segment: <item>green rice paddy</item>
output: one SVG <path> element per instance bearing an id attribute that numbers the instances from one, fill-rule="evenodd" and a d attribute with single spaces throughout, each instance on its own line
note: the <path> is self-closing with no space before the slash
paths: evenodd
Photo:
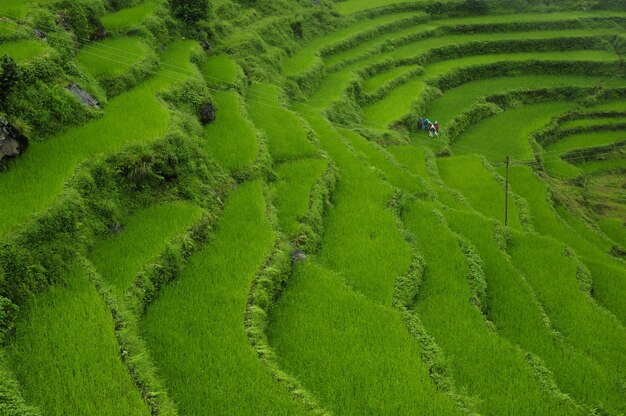
<path id="1" fill-rule="evenodd" d="M 304 408 L 290 397 L 286 389 L 277 384 L 250 347 L 243 324 L 244 312 L 248 299 L 250 285 L 255 274 L 267 259 L 272 249 L 274 234 L 266 220 L 262 184 L 258 181 L 240 186 L 230 197 L 214 240 L 203 250 L 194 255 L 180 278 L 162 292 L 161 296 L 148 311 L 143 327 L 144 334 L 158 366 L 167 380 L 166 385 L 182 414 L 199 414 L 210 408 L 212 414 L 270 414 L 283 415 L 304 414 Z M 233 239 L 233 235 L 239 235 L 239 239 Z"/>
<path id="2" fill-rule="evenodd" d="M 281 106 L 278 89 L 272 85 L 264 84 L 255 84 L 248 90 L 248 104 L 251 117 L 256 126 L 266 133 L 269 151 L 275 161 L 282 161 L 297 158 L 316 156 L 318 151 L 309 140 L 301 120 L 294 114 Z"/>
<path id="3" fill-rule="evenodd" d="M 469 273 L 466 269 L 466 262 L 455 239 L 429 205 L 414 205 L 405 215 L 405 223 L 415 236 L 420 250 L 428 267 L 422 284 L 417 310 L 427 330 L 436 338 L 455 369 L 455 378 L 461 387 L 469 389 L 470 393 L 480 397 L 482 411 L 489 414 L 505 414 L 511 412 L 530 414 L 548 410 L 552 414 L 575 414 L 582 413 L 570 404 L 563 403 L 544 389 L 536 378 L 521 352 L 512 345 L 490 331 L 479 309 L 467 301 L 473 297 L 468 284 Z M 533 400 L 526 399 L 535 396 Z M 439 253 L 446 253 L 445 257 Z"/>
<path id="4" fill-rule="evenodd" d="M 128 31 L 144 21 L 148 17 L 153 14 L 155 10 L 161 2 L 160 0 L 144 0 L 143 2 L 131 7 L 114 12 L 104 16 L 101 19 L 102 23 L 107 31 L 112 32 L 119 32 Z"/>
<path id="5" fill-rule="evenodd" d="M 96 415 L 549 415 L 619 415 L 626 412 L 626 194 L 624 137 L 626 76 L 623 65 L 624 10 L 580 11 L 562 4 L 539 2 L 535 8 L 554 12 L 449 17 L 429 16 L 427 7 L 396 0 L 321 2 L 213 2 L 210 21 L 185 26 L 191 9 L 173 10 L 162 0 L 104 2 L 86 25 L 95 30 L 101 21 L 108 36 L 78 48 L 72 62 L 59 64 L 58 40 L 32 40 L 10 20 L 0 21 L 0 50 L 28 71 L 60 68 L 55 82 L 88 84 L 133 75 L 149 63 L 158 69 L 101 105 L 95 117 L 45 140 L 33 136 L 22 156 L 0 161 L 0 344 L 0 414 L 34 416 L 41 414 Z M 215 177 L 215 184 L 177 173 L 182 149 L 168 149 L 161 162 L 163 190 L 122 182 L 117 192 L 136 199 L 109 231 L 77 211 L 54 220 L 69 223 L 76 241 L 49 254 L 46 232 L 51 226 L 48 210 L 67 194 L 66 185 L 82 163 L 166 137 L 182 137 L 197 144 L 193 172 Z M 0 6 L 0 16 L 13 15 L 25 25 L 48 17 L 40 8 L 48 7 L 59 20 L 58 2 L 4 0 Z M 30 133 L 14 102 L 0 94 L 0 115 Z M 418 115 L 439 121 L 442 135 L 432 138 L 412 124 Z M 89 210 L 106 212 L 120 195 L 102 193 Z M 142 277 L 147 269 L 161 284 L 146 300 Z M 216 118 L 201 126 L 198 112 L 210 99 Z M 19 84 L 9 94 L 39 94 L 38 86 Z M 8 300 L 18 289 L 27 294 L 16 310 Z M 587 159 L 570 160 L 582 148 L 591 154 Z M 23 242 L 34 229 L 43 240 Z M 505 225 L 505 174 L 509 184 Z"/>
<path id="6" fill-rule="evenodd" d="M 76 58 L 77 62 L 87 70 L 90 74 L 96 78 L 108 78 L 118 76 L 126 72 L 134 66 L 146 59 L 150 50 L 149 46 L 139 39 L 130 37 L 120 37 L 118 38 L 110 38 L 100 42 L 90 44 L 82 48 Z"/>
<path id="7" fill-rule="evenodd" d="M 2 4 L 0 4 L 0 13 L 5 17 L 9 17 L 13 19 L 22 19 L 26 17 L 35 3 L 45 4 L 53 2 L 51 0 L 3 0 Z"/>
<path id="8" fill-rule="evenodd" d="M 342 2 L 338 3 L 336 6 L 338 12 L 344 14 L 350 14 L 366 10 L 373 8 L 382 7 L 395 4 L 404 3 L 409 3 L 396 0 L 381 0 L 365 1 L 349 0 Z"/>
<path id="9" fill-rule="evenodd" d="M 96 246 L 90 256 L 91 261 L 106 283 L 115 288 L 118 293 L 122 293 L 132 285 L 138 273 L 147 262 L 155 259 L 166 248 L 168 241 L 187 229 L 199 218 L 200 208 L 180 202 L 178 203 L 165 203 L 149 207 L 134 214 L 124 226 L 120 233 L 103 241 Z"/>
<path id="10" fill-rule="evenodd" d="M 215 91 L 213 95 L 217 109 L 216 121 L 205 128 L 205 149 L 226 168 L 234 172 L 240 172 L 250 167 L 256 159 L 259 151 L 259 147 L 256 138 L 255 132 L 249 122 L 245 120 L 242 114 L 242 105 L 240 97 L 233 91 Z"/>
<path id="11" fill-rule="evenodd" d="M 344 40 L 346 36 L 354 36 L 357 34 L 362 34 L 370 31 L 377 26 L 381 26 L 393 23 L 400 20 L 422 15 L 422 14 L 411 12 L 405 12 L 381 16 L 374 19 L 369 19 L 358 22 L 346 28 L 335 31 L 325 36 L 317 37 L 285 62 L 284 67 L 285 73 L 291 75 L 300 73 L 312 67 L 320 49 L 338 42 Z"/>
<path id="12" fill-rule="evenodd" d="M 438 391 L 428 379 L 427 367 L 419 360 L 420 352 L 416 342 L 407 331 L 397 312 L 385 306 L 372 302 L 341 282 L 341 277 L 314 263 L 307 262 L 297 266 L 290 287 L 278 304 L 271 320 L 276 323 L 269 329 L 269 339 L 279 355 L 279 365 L 299 378 L 321 400 L 324 407 L 339 415 L 366 414 L 372 412 L 385 415 L 397 414 L 416 415 L 425 413 L 454 415 L 460 413 L 450 397 Z"/>
<path id="13" fill-rule="evenodd" d="M 5 54 L 12 58 L 19 63 L 26 62 L 40 56 L 49 49 L 46 44 L 40 41 L 32 40 L 20 40 L 16 41 L 10 42 L 0 44 L 0 56 L 5 55 Z"/>
<path id="14" fill-rule="evenodd" d="M 52 139 L 33 144 L 25 155 L 14 163 L 11 169 L 0 177 L 2 188 L 15 190 L 0 200 L 0 212 L 12 212 L 8 221 L 3 222 L 0 228 L 0 234 L 4 235 L 16 225 L 29 219 L 31 215 L 49 205 L 62 193 L 64 181 L 68 179 L 78 164 L 88 158 L 98 154 L 115 151 L 130 143 L 151 140 L 161 137 L 166 133 L 169 119 L 169 115 L 162 103 L 157 100 L 156 94 L 168 88 L 176 81 L 185 79 L 188 75 L 162 69 L 149 79 L 130 91 L 114 98 L 108 104 L 104 116 L 80 127 L 71 129 Z M 189 53 L 195 44 L 190 41 L 183 41 L 173 44 L 161 57 L 162 61 L 176 68 L 188 68 Z M 37 173 L 39 169 L 43 169 L 48 173 L 43 177 Z M 64 152 L 67 147 L 74 149 L 72 152 Z M 49 158 L 50 153 L 60 157 Z"/>
<path id="15" fill-rule="evenodd" d="M 203 75 L 208 85 L 213 85 L 217 87 L 227 86 L 234 83 L 237 80 L 238 72 L 237 66 L 227 55 L 221 54 L 209 56 L 202 64 L 200 68 Z"/>
<path id="16" fill-rule="evenodd" d="M 30 300 L 25 309 L 26 313 L 18 323 L 16 339 L 8 349 L 9 355 L 27 401 L 49 414 L 111 414 L 150 415 L 150 410 L 136 389 L 127 370 L 119 359 L 119 348 L 115 335 L 111 313 L 100 298 L 86 271 L 79 263 L 74 263 L 68 272 L 65 285 L 54 286 L 45 293 Z"/>
<path id="17" fill-rule="evenodd" d="M 447 123 L 455 114 L 459 114 L 466 110 L 480 98 L 491 95 L 494 91 L 503 92 L 511 90 L 536 89 L 546 87 L 574 85 L 586 86 L 601 85 L 606 78 L 561 75 L 557 76 L 543 75 L 525 75 L 513 77 L 498 77 L 470 82 L 449 90 L 441 97 L 433 101 L 428 107 L 427 114 L 430 118 L 438 120 L 443 124 Z"/>
<path id="18" fill-rule="evenodd" d="M 308 211 L 310 204 L 310 196 L 311 190 L 314 185 L 321 177 L 328 165 L 325 160 L 317 159 L 304 159 L 282 163 L 275 168 L 278 175 L 278 179 L 276 183 L 276 198 L 274 202 L 277 209 L 278 220 L 281 228 L 290 237 L 294 238 L 300 229 L 300 223 L 305 217 Z"/>

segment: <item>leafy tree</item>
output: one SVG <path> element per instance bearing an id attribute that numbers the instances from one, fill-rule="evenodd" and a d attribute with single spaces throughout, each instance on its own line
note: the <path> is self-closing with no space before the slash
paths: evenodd
<path id="1" fill-rule="evenodd" d="M 170 6 L 174 16 L 188 23 L 194 24 L 209 17 L 210 7 L 209 0 L 169 0 Z"/>
<path id="2" fill-rule="evenodd" d="M 19 76 L 17 64 L 16 65 L 15 61 L 9 56 L 5 54 L 0 58 L 0 105 L 5 101 L 9 94 L 11 90 L 19 80 Z"/>

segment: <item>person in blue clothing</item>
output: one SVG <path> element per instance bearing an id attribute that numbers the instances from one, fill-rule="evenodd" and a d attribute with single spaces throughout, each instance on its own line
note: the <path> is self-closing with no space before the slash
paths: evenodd
<path id="1" fill-rule="evenodd" d="M 429 129 L 431 124 L 432 124 L 428 118 L 425 119 L 423 130 L 427 130 Z"/>

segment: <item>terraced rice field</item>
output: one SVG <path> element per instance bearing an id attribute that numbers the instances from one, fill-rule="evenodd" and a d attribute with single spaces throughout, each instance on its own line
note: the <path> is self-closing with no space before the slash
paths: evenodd
<path id="1" fill-rule="evenodd" d="M 32 40 L 21 40 L 17 41 L 0 44 L 0 55 L 7 55 L 14 59 L 17 62 L 25 62 L 41 55 L 48 50 L 47 46 L 43 42 Z"/>
<path id="2" fill-rule="evenodd" d="M 185 79 L 189 75 L 163 69 L 153 77 L 131 91 L 117 97 L 109 102 L 106 114 L 101 118 L 77 128 L 72 129 L 51 140 L 33 144 L 28 153 L 14 164 L 10 170 L 0 178 L 3 189 L 14 189 L 11 194 L 2 199 L 0 210 L 12 211 L 11 220 L 3 222 L 1 231 L 4 235 L 14 226 L 25 221 L 34 213 L 46 207 L 62 192 L 63 185 L 79 163 L 98 154 L 119 150 L 125 145 L 157 138 L 166 134 L 169 116 L 162 102 L 157 101 L 155 94 L 168 88 L 176 81 Z M 192 68 L 189 62 L 189 54 L 195 43 L 182 41 L 171 45 L 168 51 L 161 56 L 162 61 L 178 68 Z M 35 166 L 44 170 L 48 173 L 42 178 Z M 63 152 L 62 149 L 73 145 L 74 152 Z M 62 155 L 57 158 L 48 158 L 50 154 Z M 20 207 L 16 213 L 15 207 Z"/>
<path id="3" fill-rule="evenodd" d="M 120 32 L 127 31 L 135 27 L 155 12 L 155 10 L 161 2 L 158 0 L 144 0 L 144 1 L 132 7 L 119 10 L 113 13 L 108 14 L 102 17 L 102 22 L 106 30 L 112 32 Z"/>
<path id="4" fill-rule="evenodd" d="M 93 77 L 99 78 L 119 76 L 141 62 L 147 57 L 150 50 L 149 46 L 139 39 L 135 38 L 119 37 L 121 38 L 112 38 L 83 47 L 76 58 L 78 64 L 83 66 Z"/>
<path id="5" fill-rule="evenodd" d="M 482 1 L 439 4 L 452 13 L 443 18 L 427 3 L 380 0 L 328 2 L 214 2 L 208 19 L 201 10 L 156 0 L 137 2 L 104 1 L 71 17 L 63 29 L 59 3 L 3 1 L 0 18 L 10 14 L 25 26 L 56 19 L 62 34 L 42 40 L 10 20 L 0 22 L 0 52 L 15 60 L 20 76 L 43 70 L 40 82 L 14 82 L 0 72 L 7 93 L 0 92 L 0 116 L 32 136 L 22 155 L 0 160 L 0 415 L 48 415 L 622 415 L 626 410 L 626 76 L 624 68 L 626 13 L 617 7 L 586 11 L 568 3 L 526 8 L 467 12 Z M 86 86 L 104 99 L 83 121 L 43 140 L 21 112 L 21 100 L 47 96 L 39 84 L 67 85 L 72 81 Z M 107 30 L 106 38 L 90 42 L 71 37 L 78 27 Z M 439 121 L 437 137 L 417 128 L 418 117 Z M 72 62 L 55 61 L 71 54 Z"/>

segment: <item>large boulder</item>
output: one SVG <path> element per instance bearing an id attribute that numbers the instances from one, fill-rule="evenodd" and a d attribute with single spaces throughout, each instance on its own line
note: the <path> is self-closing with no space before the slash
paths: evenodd
<path id="1" fill-rule="evenodd" d="M 11 157 L 19 155 L 24 151 L 28 144 L 28 139 L 24 136 L 6 120 L 0 117 L 0 160 L 6 157 Z"/>
<path id="2" fill-rule="evenodd" d="M 216 118 L 216 114 L 217 108 L 210 102 L 208 102 L 201 106 L 199 113 L 200 117 L 201 124 L 206 125 L 212 123 Z"/>

